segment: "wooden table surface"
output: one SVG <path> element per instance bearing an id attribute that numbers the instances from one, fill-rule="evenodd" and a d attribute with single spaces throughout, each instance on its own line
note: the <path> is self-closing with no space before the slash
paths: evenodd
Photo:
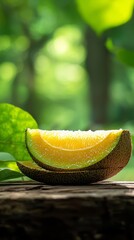
<path id="1" fill-rule="evenodd" d="M 52 186 L 41 184 L 35 182 L 21 183 L 4 183 L 0 184 L 0 240 L 7 239 L 20 239 L 20 237 L 27 239 L 43 239 L 50 240 L 48 239 L 69 240 L 95 240 L 99 239 L 100 240 L 104 239 L 109 240 L 115 239 L 122 240 L 134 240 L 134 182 L 110 182 L 106 181 L 100 183 L 81 186 Z"/>

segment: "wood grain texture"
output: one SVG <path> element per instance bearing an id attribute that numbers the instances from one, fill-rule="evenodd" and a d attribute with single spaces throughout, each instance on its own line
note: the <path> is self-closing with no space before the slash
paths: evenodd
<path id="1" fill-rule="evenodd" d="M 62 240 L 60 239 L 69 240 L 104 240 L 102 239 L 111 240 L 128 240 L 134 240 L 134 182 L 105 182 L 96 184 L 92 184 L 88 186 L 51 186 L 30 182 L 26 184 L 19 183 L 9 184 L 0 184 L 0 239 L 3 240 L 14 239 L 12 240 L 21 239 L 38 239 L 36 240 L 44 239 L 48 240 L 55 239 Z"/>

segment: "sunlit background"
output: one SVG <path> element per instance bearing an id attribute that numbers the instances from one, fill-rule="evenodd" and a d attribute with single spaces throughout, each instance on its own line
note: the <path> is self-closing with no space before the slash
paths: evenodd
<path id="1" fill-rule="evenodd" d="M 10 103 L 20 107 L 32 114 L 42 129 L 65 129 L 82 130 L 104 128 L 102 129 L 124 128 L 129 129 L 133 135 L 134 127 L 134 32 L 133 26 L 134 22 L 132 13 L 134 4 L 132 0 L 121 2 L 123 1 L 94 0 L 78 1 L 64 0 L 57 1 L 51 0 L 29 0 L 25 1 L 13 0 L 1 0 L 0 5 L 0 102 Z M 122 180 L 130 180 L 134 179 L 132 169 L 134 165 L 132 158 L 127 168 L 117 175 L 114 179 Z"/>

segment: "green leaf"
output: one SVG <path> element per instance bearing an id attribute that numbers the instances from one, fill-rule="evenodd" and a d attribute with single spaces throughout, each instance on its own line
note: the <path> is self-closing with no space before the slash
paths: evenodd
<path id="1" fill-rule="evenodd" d="M 15 170 L 19 171 L 19 170 L 16 163 L 16 159 L 10 154 L 6 152 L 0 152 L 0 168 L 3 168 L 1 169 L 5 168 L 9 168 L 11 170 Z"/>
<path id="2" fill-rule="evenodd" d="M 16 160 L 10 153 L 4 152 L 0 152 L 0 160 L 4 161 L 5 162 L 6 161 L 15 162 Z"/>
<path id="3" fill-rule="evenodd" d="M 99 34 L 106 30 L 107 29 L 123 24 L 128 21 L 131 17 L 133 12 L 134 1 L 132 0 L 112 0 L 114 1 L 106 0 L 84 0 L 86 1 L 80 0 L 76 0 L 77 4 L 78 4 L 78 8 L 82 16 L 87 23 Z"/>
<path id="4" fill-rule="evenodd" d="M 0 170 L 0 181 L 3 181 L 16 178 L 23 177 L 24 175 L 22 173 L 18 172 L 8 169 L 4 169 Z"/>
<path id="5" fill-rule="evenodd" d="M 134 67 L 134 51 L 128 51 L 124 49 L 118 49 L 118 51 L 116 53 L 117 57 L 121 62 L 126 64 L 132 67 Z"/>
<path id="6" fill-rule="evenodd" d="M 134 67 L 134 51 L 127 50 L 116 46 L 114 45 L 111 39 L 108 39 L 106 43 L 107 48 L 113 53 L 114 53 L 117 59 L 121 62 L 129 66 Z"/>
<path id="7" fill-rule="evenodd" d="M 20 170 L 19 170 L 17 165 L 16 163 L 16 159 L 10 154 L 6 152 L 0 152 L 0 169 L 3 169 L 8 168 L 8 169 L 20 172 Z"/>
<path id="8" fill-rule="evenodd" d="M 133 29 L 134 25 L 134 15 L 131 19 L 131 20 L 124 24 L 120 26 L 110 29 L 105 32 L 105 37 L 109 39 L 111 39 L 112 42 L 115 47 L 122 48 L 130 51 L 134 51 L 134 33 Z"/>
<path id="9" fill-rule="evenodd" d="M 20 172 L 16 163 L 16 161 L 9 160 L 11 161 L 6 161 L 0 160 L 0 169 L 9 168 L 11 170 L 19 171 Z"/>
<path id="10" fill-rule="evenodd" d="M 31 158 L 28 153 L 25 144 L 25 132 L 26 128 L 38 128 L 36 121 L 33 118 L 30 114 L 23 110 L 10 104 L 2 103 L 4 104 L 0 104 L 0 151 L 3 152 L 7 152 L 14 156 L 16 160 L 26 160 L 31 159 Z"/>
<path id="11" fill-rule="evenodd" d="M 112 29 L 105 32 L 105 37 L 109 36 L 106 42 L 106 44 L 107 48 L 113 53 L 114 53 L 119 61 L 129 66 L 134 67 L 134 33 L 133 29 L 134 23 L 134 15 L 131 20 L 125 24 L 119 27 L 115 28 Z"/>

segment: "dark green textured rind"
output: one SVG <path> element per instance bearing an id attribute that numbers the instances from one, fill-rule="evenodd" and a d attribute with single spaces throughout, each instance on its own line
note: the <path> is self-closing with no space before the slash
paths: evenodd
<path id="1" fill-rule="evenodd" d="M 27 161 L 23 162 L 17 162 L 17 164 L 22 173 L 32 179 L 39 182 L 42 182 L 49 185 L 81 185 L 88 184 L 104 180 L 111 177 L 120 171 L 123 168 L 117 167 L 119 168 L 112 168 L 114 167 L 109 168 L 105 168 L 88 170 L 78 171 L 79 172 L 73 171 L 65 171 L 63 172 L 51 171 L 43 169 L 34 163 L 30 161 Z"/>

